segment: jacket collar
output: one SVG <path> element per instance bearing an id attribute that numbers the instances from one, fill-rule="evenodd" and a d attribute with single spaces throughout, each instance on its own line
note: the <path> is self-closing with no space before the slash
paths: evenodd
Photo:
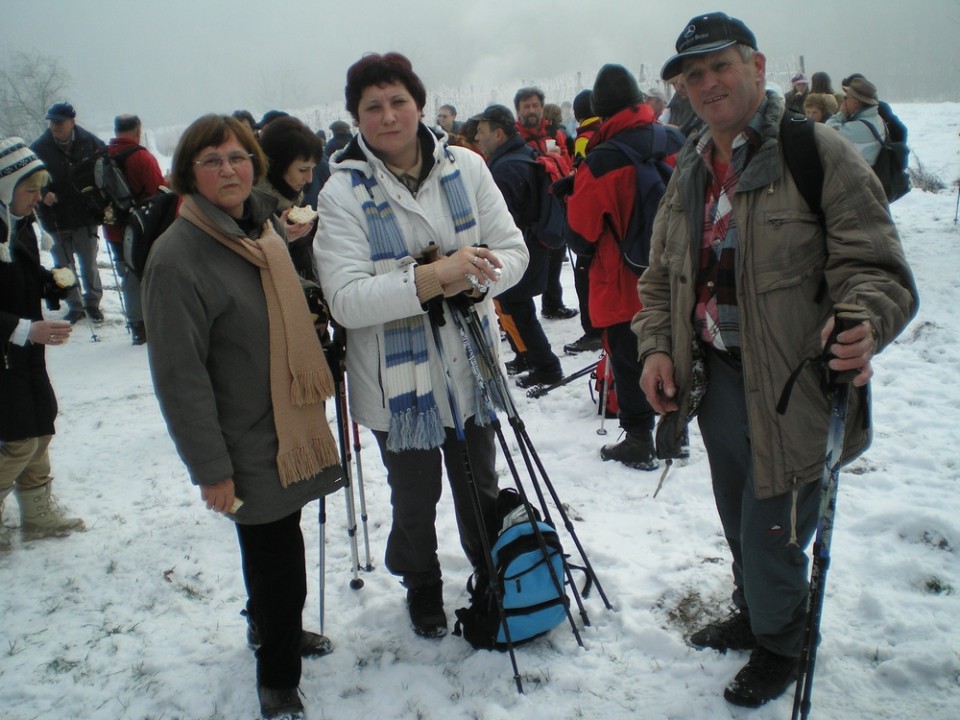
<path id="1" fill-rule="evenodd" d="M 361 134 L 357 133 L 343 150 L 335 155 L 329 162 L 331 174 L 341 170 L 359 170 L 368 176 L 373 174 L 375 170 L 381 170 L 386 173 L 390 173 L 386 165 L 366 144 Z M 424 158 L 424 165 L 429 168 L 425 172 L 425 176 L 433 171 L 433 167 L 439 164 L 446 150 L 446 144 L 440 141 L 447 136 L 441 130 L 439 134 L 421 122 L 418 128 L 418 137 Z"/>
<path id="2" fill-rule="evenodd" d="M 778 147 L 779 123 L 784 111 L 784 98 L 768 90 L 765 99 L 748 125 L 747 132 L 755 136 L 752 142 L 757 144 L 738 182 L 737 192 L 754 190 L 781 179 L 781 161 Z M 677 167 L 682 173 L 699 172 L 706 173 L 706 169 L 697 151 L 698 146 L 710 129 L 706 126 L 691 137 L 678 156 Z"/>
<path id="3" fill-rule="evenodd" d="M 518 133 L 508 139 L 493 152 L 488 160 L 487 164 L 492 167 L 500 158 L 518 151 L 523 151 L 527 154 L 532 154 L 532 148 L 529 148 L 523 136 Z"/>
<path id="4" fill-rule="evenodd" d="M 277 200 L 255 187 L 245 203 L 245 211 L 249 213 L 250 221 L 257 230 L 254 239 L 259 236 L 259 230 L 267 219 L 271 217 L 277 205 Z M 237 221 L 221 209 L 195 192 L 192 196 L 203 212 L 224 234 L 246 236 Z"/>
<path id="5" fill-rule="evenodd" d="M 625 130 L 651 124 L 655 121 L 652 108 L 645 104 L 641 103 L 627 106 L 602 122 L 597 133 L 591 141 L 591 145 L 602 142 Z"/>

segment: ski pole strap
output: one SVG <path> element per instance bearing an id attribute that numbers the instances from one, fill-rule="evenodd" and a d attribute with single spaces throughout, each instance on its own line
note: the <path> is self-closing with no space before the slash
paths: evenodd
<path id="1" fill-rule="evenodd" d="M 835 356 L 828 350 L 836 341 L 839 334 L 856 326 L 865 321 L 870 322 L 870 316 L 864 308 L 859 305 L 840 303 L 834 306 L 834 327 L 823 348 L 821 355 L 804 359 L 792 373 L 785 384 L 776 408 L 778 414 L 785 414 L 794 385 L 805 365 L 811 363 L 821 375 L 821 382 L 825 394 L 830 394 L 835 390 L 837 385 L 850 383 L 861 371 L 855 369 L 841 372 L 831 371 L 828 364 Z"/>

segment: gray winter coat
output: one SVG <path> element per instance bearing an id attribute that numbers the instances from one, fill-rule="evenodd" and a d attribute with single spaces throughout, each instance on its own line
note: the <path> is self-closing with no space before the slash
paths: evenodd
<path id="1" fill-rule="evenodd" d="M 242 524 L 262 524 L 286 517 L 310 501 L 339 488 L 342 469 L 335 465 L 313 478 L 281 487 L 277 466 L 278 444 L 271 401 L 267 310 L 259 269 L 184 219 L 178 218 L 152 247 L 142 283 L 144 321 L 150 332 L 149 357 L 156 394 L 171 436 L 194 484 L 207 486 L 232 477 L 236 495 L 245 502 L 233 519 Z M 199 196 L 193 196 L 200 208 L 228 234 L 241 234 L 233 219 Z M 273 213 L 276 201 L 254 190 L 247 203 L 258 226 Z M 315 332 L 312 325 L 302 331 Z"/>

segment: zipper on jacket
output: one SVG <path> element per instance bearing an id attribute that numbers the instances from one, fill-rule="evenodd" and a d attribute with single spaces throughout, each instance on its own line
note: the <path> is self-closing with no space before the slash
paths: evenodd
<path id="1" fill-rule="evenodd" d="M 386 409 L 387 405 L 386 396 L 383 379 L 383 366 L 380 360 L 381 356 L 380 347 L 380 335 L 375 336 L 377 347 L 377 353 L 378 361 L 377 374 L 378 384 L 381 394 L 381 407 Z"/>

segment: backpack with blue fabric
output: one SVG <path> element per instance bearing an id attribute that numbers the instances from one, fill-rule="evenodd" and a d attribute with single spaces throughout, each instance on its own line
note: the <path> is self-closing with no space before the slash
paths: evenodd
<path id="1" fill-rule="evenodd" d="M 531 519 L 516 490 L 504 489 L 497 500 L 498 516 L 502 518 L 502 529 L 490 552 L 497 575 L 494 579 L 501 596 L 510 644 L 516 645 L 539 637 L 563 622 L 567 615 L 569 603 L 564 584 L 564 556 L 556 529 L 540 519 L 538 511 L 532 507 L 535 517 Z M 470 606 L 456 610 L 455 635 L 464 637 L 474 648 L 506 650 L 508 646 L 507 637 L 485 569 L 481 566 L 467 582 Z M 541 548 L 534 522 L 543 541 L 546 552 Z"/>

